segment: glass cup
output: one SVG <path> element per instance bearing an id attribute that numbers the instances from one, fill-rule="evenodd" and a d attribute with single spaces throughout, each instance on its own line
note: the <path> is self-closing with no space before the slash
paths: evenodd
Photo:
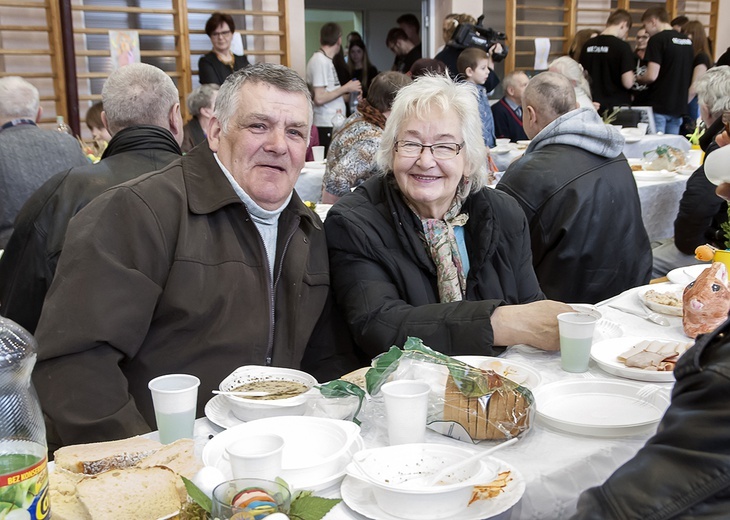
<path id="1" fill-rule="evenodd" d="M 430 386 L 427 382 L 412 380 L 400 380 L 389 382 L 383 385 L 381 390 L 384 396 L 389 440 L 390 445 L 424 442 L 427 421 L 428 403 L 428 398 L 430 391 Z"/>
<path id="2" fill-rule="evenodd" d="M 158 377 L 150 381 L 148 385 L 151 392 L 160 441 L 164 444 L 168 444 L 183 438 L 193 438 L 193 434 L 196 410 L 198 388 L 201 382 L 197 377 L 185 374 L 171 374 Z"/>
<path id="3" fill-rule="evenodd" d="M 277 482 L 261 479 L 247 478 L 243 479 L 235 479 L 224 482 L 215 487 L 212 494 L 212 520 L 230 520 L 234 518 L 248 518 L 257 520 L 262 519 L 271 514 L 278 512 L 286 514 L 290 513 L 291 499 L 291 493 L 285 486 Z M 240 507 L 233 506 L 234 499 L 244 490 L 249 491 L 251 500 L 244 500 Z M 260 494 L 257 495 L 256 490 L 262 491 L 271 497 L 273 501 L 268 500 Z M 251 503 L 252 499 L 256 501 L 256 507 Z"/>
<path id="4" fill-rule="evenodd" d="M 559 327 L 561 359 L 561 366 L 564 371 L 577 373 L 588 371 L 594 329 L 599 317 L 587 313 L 575 312 L 570 312 L 557 315 Z"/>

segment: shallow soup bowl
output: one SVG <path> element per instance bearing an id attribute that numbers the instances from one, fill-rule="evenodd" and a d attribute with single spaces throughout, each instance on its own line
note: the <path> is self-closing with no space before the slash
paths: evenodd
<path id="1" fill-rule="evenodd" d="M 305 391 L 292 397 L 267 399 L 243 397 L 232 395 L 224 394 L 231 408 L 232 413 L 239 419 L 246 421 L 269 417 L 280 416 L 302 415 L 305 413 L 310 392 L 317 392 L 313 387 L 318 384 L 314 377 L 302 371 L 291 369 L 275 367 L 250 365 L 238 368 L 221 382 L 218 389 L 223 392 L 233 392 L 245 385 L 254 384 L 253 390 L 256 391 L 255 383 L 284 382 L 293 382 L 303 385 L 302 389 L 306 387 Z"/>
<path id="2" fill-rule="evenodd" d="M 393 515 L 408 520 L 458 518 L 467 508 L 475 485 L 489 484 L 497 475 L 498 465 L 496 459 L 476 460 L 448 475 L 434 485 L 424 485 L 422 477 L 427 477 L 450 465 L 475 455 L 473 451 L 454 446 L 435 444 L 407 444 L 361 451 L 356 455 L 357 463 L 351 463 L 347 470 L 349 475 L 370 483 L 378 506 Z M 409 483 L 409 479 L 418 479 L 418 482 Z"/>

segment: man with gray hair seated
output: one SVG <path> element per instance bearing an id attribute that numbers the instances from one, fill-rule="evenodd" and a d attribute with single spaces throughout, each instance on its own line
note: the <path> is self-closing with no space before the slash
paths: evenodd
<path id="1" fill-rule="evenodd" d="M 20 77 L 8 76 L 0 79 L 0 250 L 5 247 L 13 231 L 13 224 L 19 210 L 34 191 L 53 175 L 64 169 L 89 163 L 78 143 L 72 136 L 65 133 L 40 128 L 35 124 L 40 121 L 42 113 L 38 88 Z"/>
<path id="2" fill-rule="evenodd" d="M 630 167 L 622 152 L 624 140 L 619 131 L 603 122 L 592 108 L 578 108 L 573 87 L 568 79 L 558 73 L 544 72 L 531 79 L 524 93 L 522 102 L 524 131 L 532 140 L 523 157 L 514 162 L 506 171 L 496 188 L 513 196 L 523 208 L 529 222 L 534 266 L 541 287 L 548 298 L 568 302 L 596 303 L 628 289 L 648 282 L 651 269 L 651 254 L 648 237 L 643 225 L 637 187 Z"/>
<path id="3" fill-rule="evenodd" d="M 103 110 L 100 117 L 113 136 L 98 163 L 75 167 L 54 176 L 32 195 L 19 213 L 15 230 L 0 261 L 0 314 L 15 321 L 32 333 L 36 328 L 45 296 L 53 279 L 71 218 L 99 194 L 109 188 L 165 166 L 181 156 L 179 144 L 182 138 L 182 122 L 177 88 L 166 73 L 154 66 L 138 63 L 114 70 L 102 88 Z"/>
<path id="4" fill-rule="evenodd" d="M 79 212 L 69 225 L 66 243 L 36 331 L 40 355 L 32 377 L 46 416 L 50 451 L 61 445 L 123 438 L 150 431 L 156 424 L 148 382 L 160 374 L 190 373 L 201 379 L 196 417 L 201 417 L 209 395 L 234 368 L 243 365 L 270 365 L 300 369 L 310 337 L 318 351 L 306 358 L 317 366 L 327 345 L 343 347 L 347 344 L 318 335 L 328 330 L 330 314 L 323 314 L 329 295 L 329 263 L 321 220 L 305 206 L 293 189 L 304 163 L 312 120 L 312 104 L 307 84 L 291 68 L 262 62 L 231 74 L 220 88 L 206 146 L 199 146 L 167 167 L 108 190 Z"/>
<path id="5" fill-rule="evenodd" d="M 182 145 L 183 152 L 186 153 L 199 144 L 206 141 L 208 127 L 213 115 L 216 97 L 220 87 L 216 84 L 202 84 L 188 95 L 186 102 L 192 118 L 183 128 L 184 135 Z"/>

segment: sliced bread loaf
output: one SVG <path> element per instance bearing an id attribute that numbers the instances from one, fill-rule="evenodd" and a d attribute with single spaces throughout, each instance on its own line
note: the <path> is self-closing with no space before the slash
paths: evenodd
<path id="1" fill-rule="evenodd" d="M 85 444 L 73 445 L 60 448 L 54 454 L 56 466 L 75 473 L 82 473 L 92 475 L 111 470 L 134 466 L 142 459 L 149 456 L 163 446 L 158 442 L 138 436 L 122 440 Z"/>

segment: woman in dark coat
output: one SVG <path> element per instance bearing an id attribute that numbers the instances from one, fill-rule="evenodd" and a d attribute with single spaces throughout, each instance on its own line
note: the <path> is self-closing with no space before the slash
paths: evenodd
<path id="1" fill-rule="evenodd" d="M 205 31 L 210 39 L 214 49 L 199 59 L 198 67 L 200 84 L 214 84 L 221 85 L 230 74 L 250 64 L 245 56 L 234 55 L 231 50 L 231 45 L 235 29 L 235 25 L 232 17 L 224 13 L 216 12 L 206 22 Z"/>
<path id="2" fill-rule="evenodd" d="M 386 124 L 377 158 L 378 168 L 387 173 L 371 178 L 332 207 L 325 222 L 334 292 L 358 347 L 371 358 L 394 345 L 402 346 L 407 336 L 418 336 L 430 347 L 448 354 L 495 354 L 493 347 L 524 343 L 548 350 L 558 350 L 557 314 L 573 310 L 566 305 L 544 299 L 533 270 L 527 222 L 520 206 L 510 197 L 486 187 L 486 158 L 476 100 L 467 84 L 457 84 L 445 76 L 423 76 L 399 91 Z"/>

